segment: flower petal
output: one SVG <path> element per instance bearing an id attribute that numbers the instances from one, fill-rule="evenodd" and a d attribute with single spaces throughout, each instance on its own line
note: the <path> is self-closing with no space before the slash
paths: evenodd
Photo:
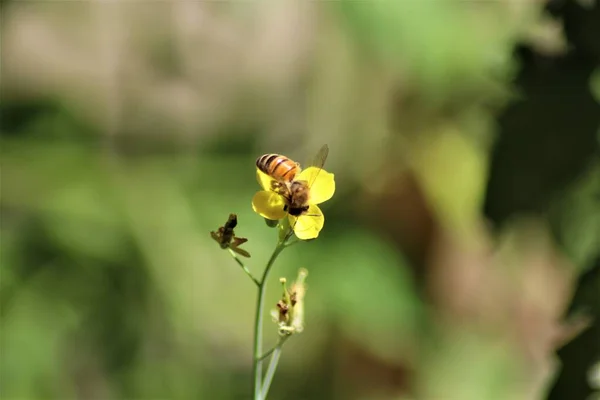
<path id="1" fill-rule="evenodd" d="M 315 204 L 319 204 L 328 200 L 332 197 L 335 191 L 335 187 L 334 174 L 327 172 L 326 170 L 315 167 L 308 167 L 300 173 L 296 179 L 306 181 L 310 183 L 314 181 L 310 188 L 310 203 Z"/>
<path id="2" fill-rule="evenodd" d="M 284 210 L 285 203 L 283 198 L 275 192 L 267 191 L 259 191 L 253 196 L 252 205 L 254 211 L 263 217 L 272 220 L 278 220 L 284 218 L 287 213 Z"/>
<path id="3" fill-rule="evenodd" d="M 274 180 L 273 178 L 261 171 L 257 168 L 256 173 L 257 180 L 259 184 L 263 189 L 263 190 L 268 191 L 272 190 L 271 182 Z"/>
<path id="4" fill-rule="evenodd" d="M 311 204 L 306 214 L 298 217 L 289 216 L 290 223 L 294 230 L 294 232 L 298 239 L 305 240 L 317 238 L 324 224 L 324 216 L 318 205 Z"/>

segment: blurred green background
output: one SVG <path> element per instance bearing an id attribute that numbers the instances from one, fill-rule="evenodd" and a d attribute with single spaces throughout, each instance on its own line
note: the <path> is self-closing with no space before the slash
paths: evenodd
<path id="1" fill-rule="evenodd" d="M 263 153 L 281 153 L 303 164 L 326 142 L 331 152 L 325 168 L 336 175 L 337 192 L 323 207 L 327 222 L 318 239 L 286 249 L 272 272 L 267 302 L 272 309 L 280 296 L 279 277 L 293 278 L 300 267 L 309 269 L 305 331 L 287 342 L 269 399 L 499 399 L 591 399 L 600 389 L 588 372 L 600 358 L 600 68 L 600 4 L 596 1 L 471 1 L 293 2 L 225 1 L 37 2 L 1 1 L 1 147 L 0 396 L 4 399 L 250 399 L 255 287 L 210 236 L 234 211 L 240 219 L 236 234 L 248 238 L 249 268 L 260 276 L 278 235 L 250 208 L 256 190 L 254 160 Z M 265 347 L 276 341 L 276 327 L 267 317 Z M 580 334 L 582 312 L 597 319 Z"/>

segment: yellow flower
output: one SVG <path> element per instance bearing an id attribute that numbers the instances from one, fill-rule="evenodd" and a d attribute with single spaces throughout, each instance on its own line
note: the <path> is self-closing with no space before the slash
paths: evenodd
<path id="1" fill-rule="evenodd" d="M 284 209 L 286 203 L 284 198 L 281 194 L 274 191 L 271 185 L 273 179 L 258 169 L 257 170 L 257 179 L 263 190 L 256 193 L 252 201 L 253 210 L 263 217 L 272 220 L 278 220 L 282 219 L 288 215 L 290 226 L 294 228 L 294 232 L 297 237 L 302 240 L 313 239 L 317 237 L 324 224 L 324 216 L 318 205 L 330 199 L 333 195 L 335 191 L 335 187 L 334 174 L 315 167 L 309 167 L 299 173 L 295 180 L 299 181 L 314 182 L 310 188 L 310 194 L 308 204 L 309 208 L 304 214 L 297 217 L 289 215 Z"/>

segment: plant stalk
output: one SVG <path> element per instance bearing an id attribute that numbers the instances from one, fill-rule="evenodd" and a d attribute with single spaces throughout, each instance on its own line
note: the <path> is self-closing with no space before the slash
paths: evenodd
<path id="1" fill-rule="evenodd" d="M 256 314 L 254 328 L 254 356 L 253 365 L 254 387 L 254 400 L 264 400 L 261 393 L 262 385 L 262 371 L 263 359 L 261 358 L 262 352 L 262 338 L 264 298 L 266 290 L 268 276 L 273 265 L 279 254 L 286 248 L 287 236 L 284 240 L 278 243 L 265 268 L 263 275 L 258 285 L 258 294 L 256 308 Z"/>
<path id="2" fill-rule="evenodd" d="M 274 349 L 265 377 L 262 388 L 261 393 L 262 399 L 266 399 L 273 377 L 276 371 L 281 353 L 282 348 L 288 336 L 282 338 Z"/>
<path id="3" fill-rule="evenodd" d="M 267 351 L 263 354 L 261 355 L 260 359 L 263 360 L 269 356 L 280 346 L 289 338 L 289 335 L 285 335 L 287 336 L 282 336 L 274 347 Z"/>
<path id="4" fill-rule="evenodd" d="M 237 256 L 233 250 L 229 248 L 228 250 L 234 259 L 242 269 L 252 280 L 257 286 L 260 286 L 260 283 L 253 275 L 245 265 L 241 259 Z"/>

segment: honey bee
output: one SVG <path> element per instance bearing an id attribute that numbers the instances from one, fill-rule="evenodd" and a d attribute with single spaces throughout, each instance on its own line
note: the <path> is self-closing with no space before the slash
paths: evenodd
<path id="1" fill-rule="evenodd" d="M 299 164 L 285 156 L 277 154 L 266 154 L 256 159 L 256 166 L 263 172 L 274 179 L 279 182 L 292 182 L 295 176 L 300 172 L 300 168 Z"/>
<path id="2" fill-rule="evenodd" d="M 284 211 L 288 212 L 292 216 L 299 216 L 304 214 L 309 210 L 310 188 L 319 174 L 314 174 L 310 182 L 294 179 L 301 171 L 300 165 L 287 157 L 276 154 L 266 154 L 256 159 L 256 164 L 259 169 L 273 179 L 271 183 L 272 189 L 282 195 L 285 201 Z M 328 155 L 329 150 L 327 145 L 323 145 L 312 162 L 308 166 L 318 168 L 319 172 L 323 167 Z"/>

